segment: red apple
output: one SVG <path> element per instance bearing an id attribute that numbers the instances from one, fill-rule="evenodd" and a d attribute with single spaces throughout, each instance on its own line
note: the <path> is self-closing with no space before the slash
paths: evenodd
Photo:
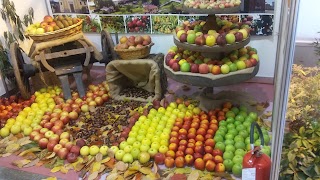
<path id="1" fill-rule="evenodd" d="M 70 153 L 73 153 L 77 155 L 77 157 L 80 153 L 80 147 L 76 145 L 73 145 L 70 150 Z"/>
<path id="2" fill-rule="evenodd" d="M 66 158 L 69 152 L 67 149 L 68 148 L 62 148 L 60 149 L 59 149 L 57 154 L 59 158 L 64 159 Z"/>
<path id="3" fill-rule="evenodd" d="M 48 147 L 47 146 L 48 142 L 49 142 L 47 138 L 41 138 L 38 143 L 40 148 L 44 149 Z"/>
<path id="4" fill-rule="evenodd" d="M 160 165 L 164 164 L 165 156 L 163 153 L 157 153 L 154 157 L 155 163 Z"/>
<path id="5" fill-rule="evenodd" d="M 47 145 L 47 147 L 48 151 L 52 152 L 54 148 L 57 144 L 57 142 L 55 141 L 49 141 Z"/>

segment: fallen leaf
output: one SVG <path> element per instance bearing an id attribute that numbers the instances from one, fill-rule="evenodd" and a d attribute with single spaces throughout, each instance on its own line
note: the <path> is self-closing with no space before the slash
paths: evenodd
<path id="1" fill-rule="evenodd" d="M 110 148 L 107 153 L 107 156 L 111 158 L 114 158 L 115 156 L 115 154 Z"/>
<path id="2" fill-rule="evenodd" d="M 104 171 L 106 167 L 104 166 L 106 165 L 101 164 L 100 168 L 98 172 L 100 173 Z"/>
<path id="3" fill-rule="evenodd" d="M 22 160 L 17 160 L 12 162 L 12 164 L 20 168 L 21 168 L 25 165 L 31 162 L 32 161 L 24 159 Z"/>
<path id="4" fill-rule="evenodd" d="M 115 159 L 113 158 L 111 158 L 108 162 L 104 163 L 108 168 L 113 169 L 115 165 Z"/>
<path id="5" fill-rule="evenodd" d="M 45 163 L 43 161 L 39 161 L 36 165 L 38 167 L 43 165 Z"/>
<path id="6" fill-rule="evenodd" d="M 63 172 L 61 173 L 67 174 L 68 173 L 68 169 L 66 167 L 62 166 L 60 170 L 60 172 Z"/>
<path id="7" fill-rule="evenodd" d="M 7 157 L 11 155 L 13 153 L 4 153 L 6 154 L 2 154 L 1 157 Z"/>
<path id="8" fill-rule="evenodd" d="M 41 179 L 44 180 L 57 180 L 57 178 L 55 177 L 49 177 L 45 179 Z"/>
<path id="9" fill-rule="evenodd" d="M 129 176 L 133 176 L 132 175 L 137 173 L 139 171 L 135 170 L 127 170 L 126 172 L 125 170 L 124 177 L 124 178 L 128 178 Z"/>
<path id="10" fill-rule="evenodd" d="M 41 151 L 40 147 L 35 147 L 28 149 L 20 153 L 19 156 L 23 156 L 28 153 L 32 152 L 36 152 Z"/>
<path id="11" fill-rule="evenodd" d="M 124 180 L 124 177 L 121 175 L 120 175 L 115 179 L 118 180 Z"/>
<path id="12" fill-rule="evenodd" d="M 57 153 L 53 152 L 52 153 L 45 157 L 44 159 L 50 159 L 54 157 L 55 157 L 56 154 Z"/>
<path id="13" fill-rule="evenodd" d="M 101 164 L 100 162 L 94 162 L 92 166 L 92 171 L 90 172 L 96 172 L 100 170 Z"/>
<path id="14" fill-rule="evenodd" d="M 112 158 L 108 157 L 106 158 L 102 160 L 101 159 L 101 163 L 105 163 L 109 161 L 110 161 L 110 159 Z"/>
<path id="15" fill-rule="evenodd" d="M 34 153 L 30 152 L 31 153 L 28 153 L 24 156 L 22 156 L 26 159 L 33 160 L 37 158 L 37 157 Z"/>
<path id="16" fill-rule="evenodd" d="M 41 160 L 38 158 L 36 159 L 35 159 L 29 163 L 23 166 L 24 168 L 25 166 L 25 168 L 34 166 Z"/>
<path id="17" fill-rule="evenodd" d="M 197 170 L 193 170 L 188 176 L 187 180 L 197 180 L 199 177 L 199 172 Z"/>
<path id="18" fill-rule="evenodd" d="M 96 171 L 92 173 L 91 173 L 88 178 L 88 180 L 93 180 L 97 178 L 98 176 L 98 172 Z"/>
<path id="19" fill-rule="evenodd" d="M 97 162 L 98 162 L 102 161 L 103 157 L 104 156 L 100 153 L 99 153 L 97 154 L 96 154 L 95 158 Z"/>
<path id="20" fill-rule="evenodd" d="M 106 178 L 106 180 L 116 180 L 118 175 L 117 173 L 110 173 Z"/>
<path id="21" fill-rule="evenodd" d="M 158 173 L 159 168 L 157 164 L 154 162 L 153 168 L 152 172 L 154 173 Z"/>
<path id="22" fill-rule="evenodd" d="M 151 173 L 152 173 L 151 169 L 146 167 L 141 167 L 143 168 L 139 169 L 140 172 L 146 175 L 150 174 Z"/>
<path id="23" fill-rule="evenodd" d="M 85 166 L 85 164 L 81 163 L 80 163 L 76 165 L 75 170 L 77 171 L 81 171 Z"/>
<path id="24" fill-rule="evenodd" d="M 15 143 L 11 144 L 10 144 L 6 147 L 6 151 L 7 153 L 11 153 L 15 152 L 20 149 L 21 146 L 19 144 Z"/>
<path id="25" fill-rule="evenodd" d="M 115 168 L 120 171 L 124 171 L 128 168 L 128 164 L 125 163 L 121 161 L 120 161 L 115 164 Z"/>
<path id="26" fill-rule="evenodd" d="M 50 172 L 54 173 L 60 171 L 62 167 L 63 166 L 56 166 L 58 167 L 54 167 L 53 170 L 52 168 Z"/>

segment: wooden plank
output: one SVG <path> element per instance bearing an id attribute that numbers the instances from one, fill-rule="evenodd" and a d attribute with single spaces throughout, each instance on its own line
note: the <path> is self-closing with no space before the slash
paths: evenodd
<path id="1" fill-rule="evenodd" d="M 63 51 L 57 52 L 46 54 L 45 53 L 45 58 L 46 60 L 58 58 L 66 57 L 74 55 L 86 53 L 89 49 L 90 52 L 93 52 L 93 47 L 88 47 L 88 49 L 84 48 L 75 49 Z M 36 55 L 35 58 L 36 61 L 40 61 L 41 60 L 41 56 L 40 55 Z"/>

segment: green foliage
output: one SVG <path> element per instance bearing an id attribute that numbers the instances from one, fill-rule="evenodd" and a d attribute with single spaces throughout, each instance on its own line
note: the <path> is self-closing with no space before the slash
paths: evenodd
<path id="1" fill-rule="evenodd" d="M 320 178 L 320 127 L 318 118 L 320 114 L 320 73 L 319 75 L 320 68 L 316 67 L 308 68 L 296 65 L 293 65 L 293 73 L 290 86 L 288 108 L 286 117 L 290 125 L 290 131 L 285 135 L 284 140 L 281 164 L 280 180 L 291 179 L 297 180 L 316 179 Z"/>

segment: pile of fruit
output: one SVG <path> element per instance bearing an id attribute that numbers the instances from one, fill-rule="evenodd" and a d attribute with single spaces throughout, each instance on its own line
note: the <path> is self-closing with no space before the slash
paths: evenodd
<path id="1" fill-rule="evenodd" d="M 130 17 L 126 19 L 127 23 L 127 25 L 129 32 L 146 32 L 150 31 L 150 16 L 133 16 L 135 17 Z"/>
<path id="2" fill-rule="evenodd" d="M 47 32 L 51 32 L 68 27 L 72 25 L 76 24 L 81 20 L 78 18 L 73 18 L 66 16 L 59 15 L 54 18 L 52 16 L 48 15 L 46 15 L 43 19 L 43 20 L 44 21 L 33 24 L 32 24 L 27 27 L 26 32 L 28 34 L 42 34 Z"/>
<path id="3" fill-rule="evenodd" d="M 233 44 L 237 42 L 240 42 L 248 38 L 250 29 L 247 28 L 247 26 L 243 26 L 241 29 L 237 29 L 237 26 L 233 25 L 233 23 L 228 21 L 224 24 L 220 24 L 223 25 L 218 32 L 215 30 L 210 30 L 207 32 L 203 31 L 203 27 L 206 23 L 203 21 L 195 21 L 191 23 L 188 21 L 184 21 L 186 22 L 183 22 L 182 26 L 178 26 L 176 29 L 176 37 L 180 42 L 184 43 L 193 44 L 201 46 L 205 45 L 211 47 L 216 45 L 223 46 L 227 44 Z"/>
<path id="4" fill-rule="evenodd" d="M 169 34 L 173 33 L 175 28 L 178 23 L 178 17 L 176 16 L 152 16 L 152 22 L 153 32 L 168 34 Z"/>
<path id="5" fill-rule="evenodd" d="M 33 95 L 29 100 L 24 100 L 21 98 L 14 95 L 7 98 L 0 98 L 0 128 L 4 127 L 6 123 L 7 119 L 14 118 L 18 116 L 18 114 L 23 108 L 28 107 L 34 102 L 35 98 Z"/>
<path id="6" fill-rule="evenodd" d="M 222 74 L 226 74 L 240 70 L 256 66 L 259 60 L 259 56 L 257 54 L 257 50 L 249 46 L 233 51 L 227 55 L 223 59 L 219 60 L 208 58 L 206 58 L 198 52 L 192 52 L 194 51 L 180 49 L 175 46 L 170 48 L 166 56 L 165 61 L 166 65 L 170 67 L 173 71 L 178 72 L 176 71 L 187 72 L 205 74 L 211 73 L 214 75 Z"/>
<path id="7" fill-rule="evenodd" d="M 240 6 L 241 2 L 241 0 L 231 0 L 227 1 L 223 0 L 212 1 L 206 0 L 187 0 L 185 1 L 184 2 L 184 6 L 189 7 L 187 8 L 205 9 L 218 9 L 231 8 L 236 6 Z"/>
<path id="8" fill-rule="evenodd" d="M 129 37 L 123 36 L 120 38 L 120 42 L 117 46 L 116 44 L 116 49 L 133 49 L 142 48 L 151 44 L 151 37 L 149 35 L 145 35 L 141 36 L 140 35 L 136 36 L 131 36 Z"/>
<path id="9" fill-rule="evenodd" d="M 250 129 L 252 122 L 257 121 L 258 117 L 257 113 L 253 112 L 249 112 L 245 106 L 234 106 L 230 103 L 226 103 L 224 106 L 224 118 L 219 123 L 219 128 L 216 132 L 214 138 L 215 145 L 214 148 L 221 151 L 219 153 L 224 159 L 223 163 L 227 171 L 232 172 L 236 176 L 240 177 L 242 172 L 242 164 L 243 158 L 247 151 L 251 151 L 250 142 Z M 270 156 L 271 155 L 270 146 L 268 146 L 270 141 L 270 137 L 267 130 L 261 127 L 263 133 L 264 141 L 262 152 Z M 255 128 L 254 135 L 254 146 L 261 146 L 260 138 Z"/>

